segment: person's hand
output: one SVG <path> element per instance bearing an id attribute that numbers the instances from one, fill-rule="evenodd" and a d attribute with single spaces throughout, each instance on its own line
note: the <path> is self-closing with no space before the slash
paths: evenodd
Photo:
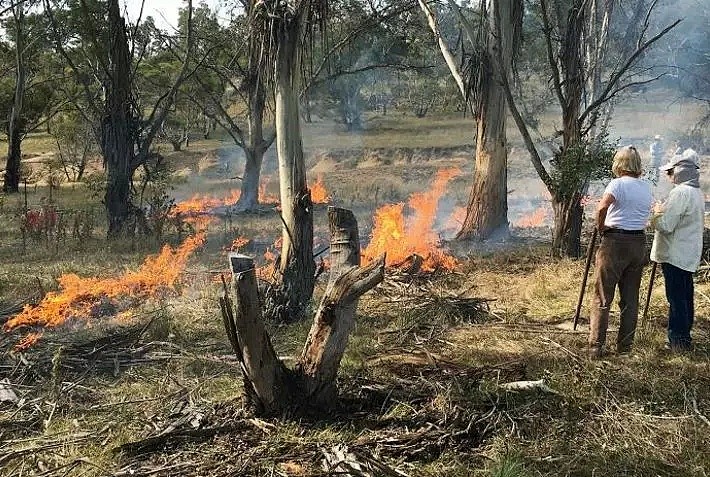
<path id="1" fill-rule="evenodd" d="M 659 201 L 658 201 L 654 204 L 653 209 L 653 213 L 657 215 L 659 215 L 663 213 L 664 211 L 663 203 Z"/>

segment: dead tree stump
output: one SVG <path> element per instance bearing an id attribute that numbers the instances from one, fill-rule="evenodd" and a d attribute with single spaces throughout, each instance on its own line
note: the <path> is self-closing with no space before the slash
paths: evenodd
<path id="1" fill-rule="evenodd" d="M 253 258 L 242 255 L 229 255 L 232 272 L 232 291 L 235 298 L 235 307 L 231 302 L 226 284 L 224 296 L 219 300 L 227 334 L 241 365 L 246 398 L 257 414 L 272 415 L 294 410 L 321 409 L 328 408 L 335 404 L 337 393 L 336 380 L 337 372 L 355 322 L 358 298 L 384 280 L 385 255 L 363 267 L 360 266 L 360 251 L 357 221 L 351 211 L 330 206 L 328 210 L 331 247 L 331 267 L 329 281 L 301 355 L 294 369 L 289 369 L 278 359 L 263 321 Z"/>

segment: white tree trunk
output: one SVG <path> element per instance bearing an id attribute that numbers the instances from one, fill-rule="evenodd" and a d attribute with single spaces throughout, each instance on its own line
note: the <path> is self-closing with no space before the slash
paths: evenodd
<path id="1" fill-rule="evenodd" d="M 312 296 L 315 279 L 315 262 L 313 258 L 313 227 L 312 204 L 306 180 L 306 173 L 301 135 L 297 85 L 298 81 L 300 52 L 299 51 L 300 19 L 294 19 L 286 24 L 280 33 L 275 75 L 275 105 L 276 141 L 279 169 L 281 212 L 283 220 L 281 267 L 283 290 L 288 295 L 290 311 L 298 317 L 302 316 Z"/>

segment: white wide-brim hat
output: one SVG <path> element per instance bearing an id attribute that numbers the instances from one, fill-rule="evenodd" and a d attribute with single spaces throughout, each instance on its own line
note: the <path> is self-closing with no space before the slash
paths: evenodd
<path id="1" fill-rule="evenodd" d="M 674 155 L 669 162 L 659 167 L 659 170 L 663 171 L 667 171 L 672 169 L 681 163 L 691 164 L 699 169 L 699 157 L 696 151 L 690 148 L 689 148 L 682 152 L 684 153 Z"/>

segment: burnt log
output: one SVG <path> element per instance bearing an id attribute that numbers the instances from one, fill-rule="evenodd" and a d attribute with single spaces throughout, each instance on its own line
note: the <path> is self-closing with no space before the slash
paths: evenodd
<path id="1" fill-rule="evenodd" d="M 331 244 L 331 269 L 328 283 L 301 355 L 295 367 L 291 369 L 278 359 L 263 319 L 253 258 L 237 254 L 229 255 L 232 272 L 232 293 L 236 301 L 233 307 L 225 282 L 225 293 L 220 302 L 227 335 L 240 362 L 244 383 L 246 401 L 256 414 L 275 415 L 293 411 L 321 410 L 330 408 L 336 402 L 337 394 L 336 379 L 339 366 L 355 323 L 358 299 L 384 279 L 385 255 L 364 266 L 360 266 L 360 248 L 357 222 L 351 210 L 329 207 L 328 213 Z"/>

